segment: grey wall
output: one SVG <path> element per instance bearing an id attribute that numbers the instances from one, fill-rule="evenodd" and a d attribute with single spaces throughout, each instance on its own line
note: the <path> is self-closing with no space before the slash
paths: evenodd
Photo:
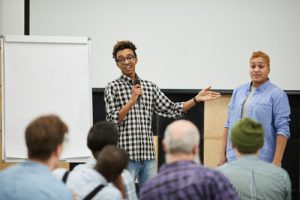
<path id="1" fill-rule="evenodd" d="M 112 47 L 117 40 L 129 39 L 137 44 L 139 60 L 137 67 L 138 74 L 144 78 L 154 81 L 162 88 L 169 89 L 198 89 L 210 84 L 216 89 L 232 89 L 242 83 L 249 81 L 248 70 L 248 63 L 251 52 L 261 49 L 268 53 L 271 57 L 271 81 L 286 90 L 300 90 L 300 80 L 298 76 L 300 72 L 300 38 L 300 27 L 297 22 L 300 17 L 300 1 L 296 0 L 256 0 L 250 1 L 242 0 L 150 0 L 88 0 L 30 0 L 30 29 L 31 35 L 88 36 L 92 37 L 92 85 L 96 88 L 103 88 L 111 80 L 118 77 L 120 73 L 111 56 Z M 3 34 L 23 34 L 24 24 L 23 0 L 3 0 Z"/>
<path id="2" fill-rule="evenodd" d="M 4 34 L 2 32 L 3 30 L 2 26 L 3 28 L 3 0 L 0 0 L 0 35 Z"/>
<path id="3" fill-rule="evenodd" d="M 1 22 L 0 29 L 0 33 L 4 35 L 23 35 L 24 33 L 24 0 L 0 0 L 0 24 Z"/>

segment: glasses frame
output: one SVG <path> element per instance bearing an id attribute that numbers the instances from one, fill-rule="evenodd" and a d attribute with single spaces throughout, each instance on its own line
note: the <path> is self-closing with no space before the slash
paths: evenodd
<path id="1" fill-rule="evenodd" d="M 133 55 L 129 55 L 124 58 L 122 56 L 121 60 L 122 59 L 121 61 L 120 58 L 117 58 L 116 61 L 118 64 L 124 64 L 126 61 L 131 62 L 135 60 L 137 58 Z"/>

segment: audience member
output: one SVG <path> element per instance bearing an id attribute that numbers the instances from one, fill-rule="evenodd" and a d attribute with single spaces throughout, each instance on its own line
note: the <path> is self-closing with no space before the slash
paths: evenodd
<path id="1" fill-rule="evenodd" d="M 58 117 L 54 115 L 50 115 L 46 116 L 42 116 L 36 119 L 29 124 L 25 131 L 25 136 L 28 154 L 28 160 L 24 162 L 8 168 L 0 173 L 0 199 L 29 200 L 35 199 L 52 200 L 63 200 L 72 199 L 71 191 L 60 181 L 55 178 L 50 172 L 56 167 L 60 156 L 62 152 L 64 139 L 68 129 L 65 123 Z"/>
<path id="2" fill-rule="evenodd" d="M 291 199 L 291 183 L 287 172 L 283 169 L 275 165 L 259 159 L 258 154 L 259 149 L 263 147 L 264 141 L 264 131 L 261 124 L 247 117 L 244 118 L 234 125 L 231 131 L 231 143 L 238 156 L 238 160 L 225 164 L 218 169 L 227 176 L 230 180 L 238 192 L 240 199 L 244 200 L 253 199 L 263 199 L 282 200 Z"/>
<path id="3" fill-rule="evenodd" d="M 121 174 L 123 170 L 127 167 L 129 155 L 121 148 L 115 146 L 107 145 L 103 149 L 97 156 L 97 162 L 94 168 L 87 168 L 84 170 L 79 170 L 71 171 L 68 177 L 66 185 L 81 199 L 106 200 L 119 200 L 123 199 L 121 192 L 115 187 L 108 183 L 113 182 L 117 182 L 121 180 Z"/>
<path id="4" fill-rule="evenodd" d="M 65 180 L 69 186 L 69 176 L 72 176 L 74 174 L 84 174 L 89 172 L 91 174 L 97 174 L 95 179 L 90 181 L 95 182 L 91 185 L 87 184 L 81 187 L 87 187 L 87 189 L 85 190 L 90 190 L 98 184 L 99 184 L 98 174 L 94 169 L 96 165 L 96 160 L 98 155 L 106 145 L 112 145 L 116 146 L 118 141 L 118 131 L 115 125 L 111 122 L 101 121 L 103 122 L 98 122 L 93 125 L 89 131 L 87 138 L 87 145 L 91 152 L 93 156 L 86 163 L 78 165 L 70 172 L 68 176 L 65 176 L 67 170 L 63 169 L 59 169 L 54 171 L 54 175 L 60 179 L 65 179 Z M 103 197 L 106 193 L 106 190 L 110 193 L 109 191 L 115 191 L 116 187 L 121 191 L 127 200 L 137 200 L 137 196 L 133 179 L 128 171 L 129 170 L 124 169 L 121 175 L 114 183 L 114 185 L 108 184 L 107 189 L 101 191 Z M 108 198 L 113 199 L 114 195 L 110 196 L 108 194 Z M 81 195 L 82 196 L 88 192 L 88 191 Z M 92 175 L 89 179 L 93 179 Z M 118 194 L 118 192 L 115 193 Z"/>
<path id="5" fill-rule="evenodd" d="M 199 133 L 197 127 L 191 122 L 184 120 L 179 120 L 170 124 L 166 129 L 163 144 L 164 150 L 166 154 L 166 164 L 161 167 L 156 177 L 151 179 L 142 186 L 139 198 L 142 200 L 154 200 L 167 199 L 171 200 L 194 199 L 224 199 L 228 200 L 233 199 L 238 199 L 238 195 L 226 177 L 218 171 L 208 168 L 196 163 L 199 159 Z"/>

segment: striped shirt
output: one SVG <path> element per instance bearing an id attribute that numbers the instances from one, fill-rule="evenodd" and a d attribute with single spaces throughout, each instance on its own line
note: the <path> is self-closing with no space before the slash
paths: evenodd
<path id="1" fill-rule="evenodd" d="M 155 150 L 153 142 L 152 121 L 152 116 L 154 112 L 165 117 L 178 118 L 184 116 L 183 103 L 175 103 L 168 99 L 155 84 L 147 80 L 143 80 L 138 77 L 143 93 L 140 99 L 140 103 L 136 103 L 126 115 L 123 121 L 118 122 L 118 111 L 130 100 L 134 81 L 123 74 L 121 77 L 109 83 L 105 89 L 104 95 L 106 114 L 106 119 L 117 124 L 119 131 L 119 138 L 118 145 L 122 148 L 126 150 L 132 160 L 140 161 L 145 160 L 150 160 L 155 158 Z"/>
<path id="2" fill-rule="evenodd" d="M 226 177 L 218 171 L 201 166 L 203 165 L 198 165 L 191 161 L 180 161 L 165 165 L 161 167 L 157 176 L 145 183 L 141 189 L 139 197 L 140 200 L 162 200 L 166 199 L 171 200 L 197 200 L 201 199 L 206 200 L 214 199 L 216 200 L 220 199 L 229 200 L 238 199 L 238 195 Z"/>
<path id="3" fill-rule="evenodd" d="M 291 184 L 289 176 L 285 170 L 270 163 L 260 160 L 254 155 L 249 155 L 247 156 L 243 156 L 238 160 L 234 161 L 230 163 L 227 163 L 220 167 L 218 169 L 227 176 L 234 186 L 238 192 L 241 200 L 264 200 L 268 199 L 273 200 L 287 200 L 291 199 Z"/>

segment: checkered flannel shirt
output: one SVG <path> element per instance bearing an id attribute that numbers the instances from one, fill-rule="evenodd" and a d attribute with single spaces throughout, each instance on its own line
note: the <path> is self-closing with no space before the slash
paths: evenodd
<path id="1" fill-rule="evenodd" d="M 160 115 L 165 117 L 176 118 L 182 117 L 184 114 L 182 102 L 175 103 L 168 99 L 155 84 L 147 80 L 143 80 L 138 77 L 143 93 L 140 99 L 140 103 L 135 104 L 120 123 L 118 121 L 118 111 L 128 102 L 131 97 L 133 84 L 134 84 L 133 80 L 123 74 L 121 77 L 109 83 L 105 89 L 104 95 L 106 114 L 106 119 L 117 124 L 119 131 L 119 138 L 118 145 L 122 148 L 126 150 L 132 160 L 140 161 L 154 159 L 155 157 L 155 148 L 153 142 L 153 133 L 151 128 L 153 111 Z"/>

